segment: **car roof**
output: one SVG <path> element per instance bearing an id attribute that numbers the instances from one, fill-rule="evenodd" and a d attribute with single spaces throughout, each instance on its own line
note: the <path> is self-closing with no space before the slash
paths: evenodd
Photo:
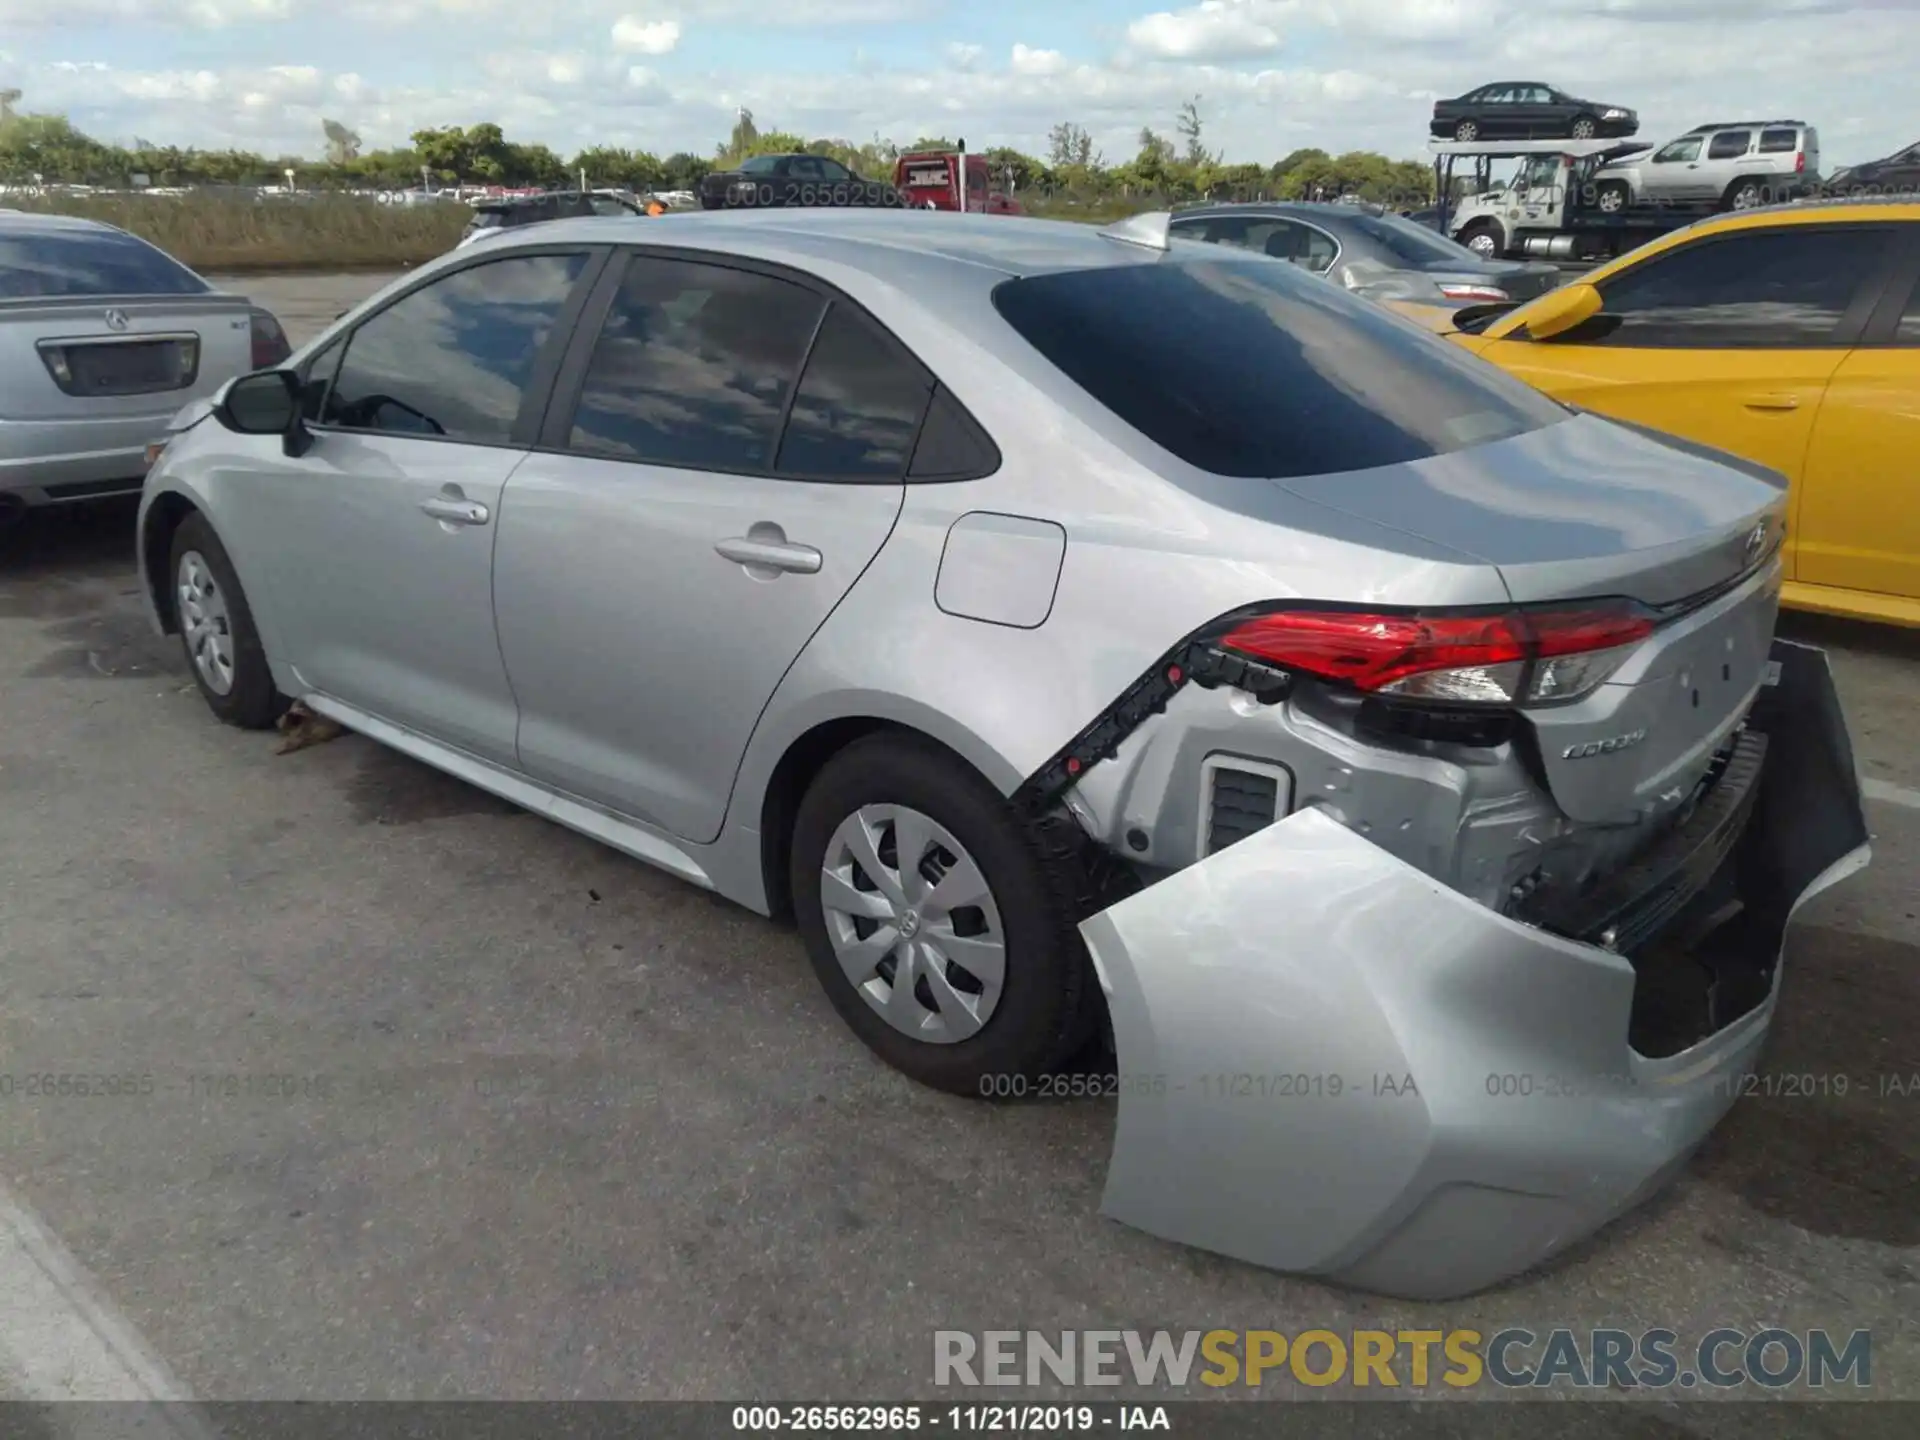
<path id="1" fill-rule="evenodd" d="M 645 230 L 636 229 L 631 216 L 565 219 L 529 226 L 493 244 L 501 249 L 555 243 L 638 243 L 745 255 L 804 268 L 818 260 L 835 260 L 876 269 L 973 270 L 1006 278 L 1128 264 L 1152 263 L 1169 253 L 1110 237 L 1094 226 L 1024 217 L 903 209 L 797 208 L 681 213 L 649 220 Z"/>
<path id="2" fill-rule="evenodd" d="M 5 209 L 0 211 L 0 229 L 12 233 L 37 232 L 102 232 L 123 233 L 119 227 L 86 217 L 45 212 Z"/>
<path id="3" fill-rule="evenodd" d="M 1686 233 L 1704 233 L 1739 229 L 1791 219 L 1810 224 L 1831 223 L 1837 224 L 1867 221 L 1912 223 L 1920 220 L 1920 197 L 1894 196 L 1844 197 L 1790 201 L 1707 217 L 1685 228 Z"/>

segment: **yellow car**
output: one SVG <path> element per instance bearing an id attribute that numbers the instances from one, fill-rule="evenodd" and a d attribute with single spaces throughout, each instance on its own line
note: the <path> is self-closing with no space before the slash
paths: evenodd
<path id="1" fill-rule="evenodd" d="M 1920 627 L 1920 244 L 1920 202 L 1857 201 L 1806 203 L 1724 214 L 1672 233 L 1526 304 L 1488 316 L 1487 307 L 1454 313 L 1415 304 L 1394 308 L 1570 405 L 1670 432 L 1751 459 L 1786 475 L 1792 489 L 1784 603 L 1799 608 Z"/>

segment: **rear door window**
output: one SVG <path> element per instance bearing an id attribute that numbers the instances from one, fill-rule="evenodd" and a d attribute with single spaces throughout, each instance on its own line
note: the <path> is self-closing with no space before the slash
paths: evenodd
<path id="1" fill-rule="evenodd" d="M 1415 332 L 1368 302 L 1292 268 L 1200 251 L 1190 262 L 1116 265 L 1004 281 L 994 290 L 994 304 L 1007 323 L 1116 418 L 1186 463 L 1218 475 L 1287 478 L 1346 472 L 1430 457 L 1533 431 L 1569 417 L 1568 409 L 1440 339 Z"/>
<path id="2" fill-rule="evenodd" d="M 1747 153 L 1751 140 L 1751 132 L 1742 130 L 1717 133 L 1710 141 L 1707 154 L 1709 159 L 1723 159 L 1736 158 Z"/>
<path id="3" fill-rule="evenodd" d="M 827 302 L 812 290 L 766 274 L 699 262 L 636 254 L 630 260 L 589 359 L 567 442 L 568 448 L 583 454 L 681 468 L 763 474 L 772 468 L 788 401 Z"/>
<path id="4" fill-rule="evenodd" d="M 0 298 L 36 298 L 202 294 L 210 290 L 208 284 L 162 251 L 128 233 L 110 229 L 34 227 L 0 231 Z"/>
<path id="5" fill-rule="evenodd" d="M 794 398 L 775 468 L 781 474 L 799 478 L 865 481 L 898 481 L 906 469 L 933 390 L 933 379 L 904 347 L 848 304 L 836 301 L 821 323 Z"/>

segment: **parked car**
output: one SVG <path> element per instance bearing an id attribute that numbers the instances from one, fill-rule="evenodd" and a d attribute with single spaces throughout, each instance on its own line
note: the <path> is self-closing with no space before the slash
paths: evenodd
<path id="1" fill-rule="evenodd" d="M 0 213 L 0 511 L 138 492 L 145 472 L 149 445 L 163 439 L 168 420 L 186 400 L 209 395 L 237 373 L 278 364 L 290 350 L 275 316 L 241 296 L 221 292 L 161 250 L 120 228 L 81 218 L 11 210 Z"/>
<path id="2" fill-rule="evenodd" d="M 1463 142 L 1500 139 L 1587 139 L 1634 136 L 1639 126 L 1637 114 L 1629 108 L 1579 98 L 1539 82 L 1502 82 L 1486 85 L 1457 98 L 1435 101 L 1430 129 L 1433 136 Z"/>
<path id="3" fill-rule="evenodd" d="M 639 215 L 650 213 L 642 204 L 613 192 L 573 190 L 509 197 L 482 202 L 474 207 L 474 213 L 457 244 L 458 248 L 516 227 L 567 218 Z"/>
<path id="4" fill-rule="evenodd" d="M 1875 192 L 1920 197 L 1920 143 L 1916 143 L 1887 157 L 1836 171 L 1824 187 L 1829 191 L 1839 195 L 1863 192 Z"/>
<path id="5" fill-rule="evenodd" d="M 1914 505 L 1913 456 L 1920 453 L 1920 418 L 1912 399 L 1920 390 L 1920 201 L 1806 202 L 1716 217 L 1653 243 L 1528 306 L 1480 312 L 1449 327 L 1456 342 L 1559 399 L 1740 455 L 1788 477 L 1793 525 L 1785 547 L 1786 605 L 1873 620 L 1920 626 L 1920 509 Z"/>
<path id="6" fill-rule="evenodd" d="M 1724 209 L 1746 209 L 1786 200 L 1819 184 L 1819 143 L 1817 129 L 1797 120 L 1735 122 L 1701 126 L 1659 147 L 1607 162 L 1593 173 L 1594 204 L 1603 214 L 1620 212 L 1632 203 L 1718 204 Z"/>
<path id="7" fill-rule="evenodd" d="M 837 1012 L 872 1050 L 916 1080 L 967 1095 L 1030 1093 L 1107 1032 L 1119 1115 L 1105 1208 L 1141 1228 L 1255 1262 L 1405 1294 L 1456 1295 L 1527 1267 L 1598 1227 L 1669 1174 L 1730 1105 L 1766 1037 L 1793 903 L 1866 857 L 1859 789 L 1823 653 L 1773 640 L 1785 495 L 1767 471 L 1571 409 L 1310 274 L 1223 246 L 1172 244 L 1164 213 L 1108 228 L 958 213 L 792 212 L 714 217 L 650 246 L 649 227 L 577 220 L 442 258 L 385 289 L 296 354 L 181 415 L 142 502 L 137 544 L 155 625 L 177 636 L 210 709 L 235 725 L 267 727 L 290 701 L 761 912 L 791 913 Z M 1300 1071 L 1343 1080 L 1260 1102 L 1226 1099 L 1211 1077 Z M 1520 1105 L 1486 1076 L 1554 1075 L 1559 1098 Z"/>
<path id="8" fill-rule="evenodd" d="M 699 204 L 706 210 L 811 207 L 847 208 L 898 207 L 904 202 L 891 184 L 862 177 L 831 158 L 801 153 L 751 156 L 732 170 L 710 173 L 698 183 Z"/>
<path id="9" fill-rule="evenodd" d="M 1174 236 L 1249 249 L 1302 266 L 1372 299 L 1394 299 L 1459 305 L 1535 298 L 1559 282 L 1559 268 L 1546 262 L 1489 260 L 1413 221 L 1370 206 L 1337 203 L 1269 202 L 1211 207 L 1177 214 L 1171 226 Z"/>

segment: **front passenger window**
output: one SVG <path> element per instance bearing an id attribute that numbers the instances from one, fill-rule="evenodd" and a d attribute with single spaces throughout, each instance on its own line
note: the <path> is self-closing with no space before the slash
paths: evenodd
<path id="1" fill-rule="evenodd" d="M 586 252 L 513 256 L 465 267 L 408 294 L 355 328 L 321 409 L 320 424 L 336 428 L 440 437 L 484 444 L 509 444 L 537 362 L 588 259 Z"/>

